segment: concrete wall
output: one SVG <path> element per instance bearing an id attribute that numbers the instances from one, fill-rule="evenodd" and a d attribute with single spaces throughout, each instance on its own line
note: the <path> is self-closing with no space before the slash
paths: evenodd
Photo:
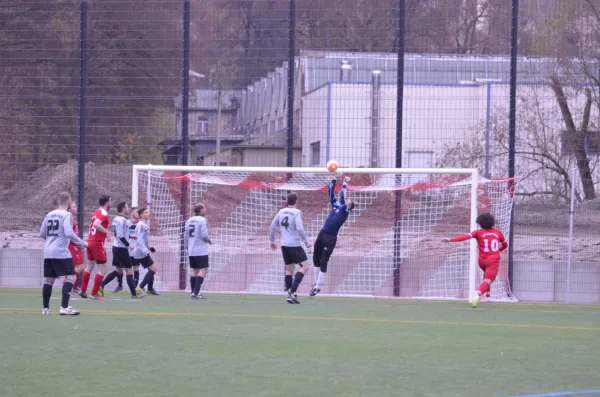
<path id="1" fill-rule="evenodd" d="M 563 261 L 516 261 L 515 267 L 513 293 L 519 300 L 542 302 L 565 302 L 567 263 Z M 0 287 L 41 287 L 43 280 L 43 250 L 13 249 L 0 249 Z M 235 257 L 239 265 L 237 274 L 224 277 L 214 277 L 215 283 L 207 282 L 204 288 L 208 291 L 232 291 L 245 292 L 250 285 L 264 270 L 264 263 L 269 263 L 273 254 L 259 255 L 247 255 L 241 254 Z M 575 262 L 571 270 L 569 303 L 600 304 L 600 264 L 591 262 Z M 324 294 L 335 293 L 362 258 L 342 256 L 332 256 L 326 285 L 323 290 Z M 157 286 L 161 289 L 177 289 L 178 268 L 176 263 L 166 257 L 156 255 L 156 259 L 160 266 L 159 280 L 166 280 Z M 420 285 L 427 281 L 427 274 L 416 275 L 406 263 L 409 274 L 401 274 L 401 285 L 402 296 L 409 297 L 417 295 Z M 393 273 L 391 269 L 388 276 L 375 291 L 376 296 L 391 296 L 392 291 L 391 277 Z M 304 282 L 299 293 L 307 293 L 312 282 Z M 25 266 L 25 264 L 36 263 L 40 266 Z M 312 281 L 312 272 L 306 277 Z"/>

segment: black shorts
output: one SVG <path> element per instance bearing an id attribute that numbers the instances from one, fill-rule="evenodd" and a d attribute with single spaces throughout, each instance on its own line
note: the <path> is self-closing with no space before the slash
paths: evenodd
<path id="1" fill-rule="evenodd" d="M 113 261 L 112 263 L 114 267 L 126 269 L 132 268 L 132 262 L 130 261 L 129 252 L 127 248 L 119 247 L 112 247 Z"/>
<path id="2" fill-rule="evenodd" d="M 71 275 L 75 275 L 75 270 L 74 263 L 72 258 L 67 258 L 63 259 L 44 259 L 44 277 L 49 278 L 54 278 Z"/>
<path id="3" fill-rule="evenodd" d="M 140 265 L 144 268 L 147 268 L 153 265 L 154 263 L 150 255 L 148 255 L 145 257 L 140 259 L 136 259 L 136 264 Z"/>
<path id="4" fill-rule="evenodd" d="M 307 256 L 304 250 L 301 246 L 295 247 L 290 247 L 282 246 L 281 249 L 283 256 L 284 262 L 286 265 L 295 264 L 299 264 L 307 261 Z"/>
<path id="5" fill-rule="evenodd" d="M 134 266 L 139 266 L 139 263 L 138 262 L 134 257 L 130 256 L 130 261 L 132 265 L 132 266 L 136 267 Z"/>
<path id="6" fill-rule="evenodd" d="M 208 259 L 208 255 L 204 255 L 202 256 L 190 256 L 189 258 L 190 264 L 190 268 L 195 269 L 201 269 L 208 268 L 209 266 Z"/>

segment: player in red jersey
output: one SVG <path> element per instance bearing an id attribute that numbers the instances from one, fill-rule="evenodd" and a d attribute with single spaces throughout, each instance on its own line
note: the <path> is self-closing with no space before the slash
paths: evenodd
<path id="1" fill-rule="evenodd" d="M 499 270 L 500 252 L 507 248 L 508 244 L 504 236 L 500 230 L 494 228 L 495 223 L 495 219 L 493 215 L 489 213 L 482 213 L 477 217 L 476 222 L 482 228 L 472 231 L 471 233 L 461 235 L 451 238 L 444 238 L 441 242 L 455 242 L 464 241 L 473 238 L 477 239 L 479 251 L 479 258 L 478 260 L 479 266 L 484 272 L 484 280 L 480 285 L 476 296 L 472 301 L 472 306 L 476 308 L 482 295 L 489 292 L 492 284 L 496 278 Z"/>
<path id="2" fill-rule="evenodd" d="M 70 241 L 68 247 L 69 250 L 72 256 L 75 269 L 75 281 L 73 285 L 72 293 L 80 293 L 79 284 L 80 276 L 83 270 L 84 266 L 84 254 L 82 248 Z M 81 237 L 75 217 L 78 211 L 78 207 L 75 202 L 71 202 L 69 206 L 68 210 L 73 216 L 73 224 L 72 226 L 75 233 L 78 237 Z"/>
<path id="3" fill-rule="evenodd" d="M 80 295 L 83 298 L 87 298 L 87 289 L 91 272 L 97 263 L 98 269 L 94 279 L 94 283 L 91 293 L 91 298 L 100 300 L 104 299 L 103 295 L 98 293 L 105 274 L 107 270 L 106 265 L 107 259 L 107 255 L 103 245 L 106 238 L 112 238 L 112 233 L 108 230 L 110 222 L 108 216 L 108 212 L 110 208 L 111 200 L 110 196 L 103 195 L 99 199 L 99 209 L 93 214 L 90 225 L 88 239 L 88 246 L 87 251 L 89 263 L 86 267 L 82 277 L 82 285 Z"/>

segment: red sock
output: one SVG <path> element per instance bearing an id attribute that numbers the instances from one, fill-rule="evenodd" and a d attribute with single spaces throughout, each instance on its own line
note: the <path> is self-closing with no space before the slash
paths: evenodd
<path id="1" fill-rule="evenodd" d="M 79 284 L 78 285 L 80 277 L 80 273 L 75 272 L 77 273 L 75 273 L 76 278 L 73 286 L 75 287 L 73 288 L 77 288 Z"/>
<path id="2" fill-rule="evenodd" d="M 482 282 L 479 287 L 479 295 L 481 296 L 485 294 L 485 293 L 489 288 L 490 284 L 489 284 L 486 282 Z"/>
<path id="3" fill-rule="evenodd" d="M 83 274 L 82 279 L 82 283 L 81 290 L 84 292 L 86 292 L 88 287 L 89 279 L 90 281 L 90 274 L 88 271 L 84 271 Z"/>
<path id="4" fill-rule="evenodd" d="M 91 293 L 92 295 L 96 295 L 103 280 L 104 276 L 101 274 L 97 273 L 95 276 L 94 280 L 94 284 Z"/>

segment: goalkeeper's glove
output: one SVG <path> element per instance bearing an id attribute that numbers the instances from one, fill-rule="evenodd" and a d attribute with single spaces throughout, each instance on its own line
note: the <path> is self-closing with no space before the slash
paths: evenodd
<path id="1" fill-rule="evenodd" d="M 149 248 L 150 252 L 155 253 L 156 251 L 154 247 L 151 247 Z"/>

